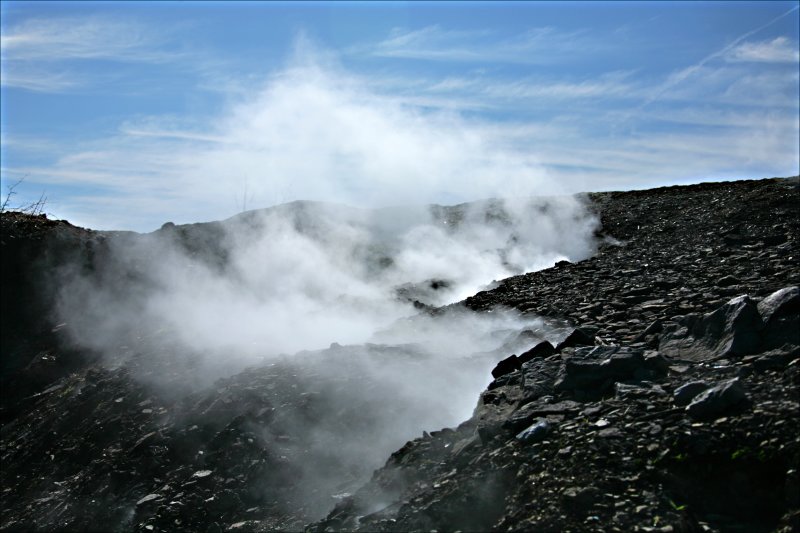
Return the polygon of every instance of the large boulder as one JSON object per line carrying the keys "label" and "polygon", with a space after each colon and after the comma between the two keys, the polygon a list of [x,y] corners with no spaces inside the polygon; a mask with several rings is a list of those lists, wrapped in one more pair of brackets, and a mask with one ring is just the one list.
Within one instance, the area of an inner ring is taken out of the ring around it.
{"label": "large boulder", "polygon": [[590,332],[581,328],[576,328],[562,341],[556,346],[555,351],[559,352],[566,348],[581,346],[590,346],[595,344],[595,336]]}
{"label": "large boulder", "polygon": [[665,327],[658,349],[663,355],[673,358],[698,362],[733,357],[738,357],[759,352],[762,341],[761,335],[764,325],[756,303],[744,294],[731,300],[714,311],[701,316],[695,315],[687,315],[678,319],[676,323]]}
{"label": "large boulder", "polygon": [[794,286],[781,289],[771,294],[758,303],[757,308],[765,325],[762,335],[764,350],[768,350],[788,344],[796,346],[800,345],[800,288]]}
{"label": "large boulder", "polygon": [[729,413],[739,411],[749,406],[749,400],[744,388],[738,378],[734,378],[707,389],[696,396],[685,409],[690,417],[696,420],[711,420]]}
{"label": "large boulder", "polygon": [[594,348],[583,357],[572,357],[566,360],[555,384],[555,391],[570,391],[578,397],[583,398],[597,398],[607,393],[613,386],[615,382],[635,379],[644,377],[646,370],[646,364],[642,350],[625,347],[613,346],[599,346]]}
{"label": "large boulder", "polygon": [[526,444],[530,444],[544,440],[550,432],[552,428],[551,423],[545,419],[538,419],[535,423],[516,435],[516,439]]}
{"label": "large boulder", "polygon": [[512,355],[498,362],[491,372],[492,376],[495,378],[500,378],[500,377],[520,369],[522,364],[518,357],[514,353]]}
{"label": "large boulder", "polygon": [[519,360],[523,364],[536,358],[542,358],[547,357],[555,353],[555,347],[548,341],[542,341],[527,351],[518,356]]}
{"label": "large boulder", "polygon": [[674,404],[681,407],[689,404],[696,397],[701,393],[710,388],[710,385],[701,381],[695,381],[686,383],[675,390],[673,396]]}

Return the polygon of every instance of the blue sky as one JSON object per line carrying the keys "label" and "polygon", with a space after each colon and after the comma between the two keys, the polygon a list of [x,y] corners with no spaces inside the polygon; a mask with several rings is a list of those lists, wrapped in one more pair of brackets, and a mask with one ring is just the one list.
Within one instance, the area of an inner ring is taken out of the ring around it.
{"label": "blue sky", "polygon": [[26,203],[47,195],[47,213],[91,228],[151,231],[167,221],[185,223],[225,218],[239,211],[300,199],[326,200],[366,206],[428,202],[451,203],[489,197],[631,189],[712,180],[796,175],[800,164],[799,64],[800,14],[797,2],[565,2],[421,3],[2,2],[2,191],[24,176],[11,203]]}

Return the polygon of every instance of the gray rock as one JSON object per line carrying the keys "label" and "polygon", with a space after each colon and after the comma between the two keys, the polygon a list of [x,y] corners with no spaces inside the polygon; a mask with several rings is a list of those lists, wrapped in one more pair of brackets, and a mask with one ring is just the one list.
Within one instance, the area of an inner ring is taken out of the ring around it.
{"label": "gray rock", "polygon": [[617,381],[622,381],[634,378],[639,371],[645,370],[645,361],[641,350],[611,346],[596,347],[586,358],[571,358],[565,362],[563,370],[555,384],[555,391],[580,391],[590,398],[602,395]]}
{"label": "gray rock", "polygon": [[551,343],[547,341],[542,341],[529,350],[521,354],[518,358],[523,364],[535,358],[544,358],[555,353],[555,349]]}
{"label": "gray rock", "polygon": [[521,372],[514,370],[510,372],[502,375],[491,382],[488,386],[488,390],[493,390],[502,387],[511,385],[515,385],[520,383],[522,379]]}
{"label": "gray rock", "polygon": [[717,281],[717,285],[721,287],[725,287],[735,285],[741,283],[739,279],[732,275],[728,275],[721,278]]}
{"label": "gray rock", "polygon": [[762,334],[764,350],[768,350],[782,346],[786,344],[800,346],[800,288],[795,286],[785,288],[775,292],[768,296],[758,304],[758,309],[765,324],[764,330]]}
{"label": "gray rock", "polygon": [[615,397],[619,399],[642,399],[656,397],[666,394],[664,390],[660,386],[647,382],[635,384],[625,383],[618,383],[620,382],[614,384]]}
{"label": "gray rock", "polygon": [[751,356],[752,358],[749,362],[753,368],[759,371],[764,371],[774,369],[781,369],[785,367],[794,360],[800,358],[800,347],[796,346],[792,347],[784,346],[784,349],[779,349],[771,350],[757,356]]}
{"label": "gray rock", "polygon": [[649,352],[645,352],[644,359],[644,371],[645,375],[637,378],[643,379],[660,377],[664,376],[668,373],[670,365],[669,361],[660,353],[651,351]]}
{"label": "gray rock", "polygon": [[663,322],[661,319],[657,319],[649,324],[647,328],[643,332],[643,336],[660,333],[663,328]]}
{"label": "gray rock", "polygon": [[601,438],[622,438],[624,435],[622,431],[618,428],[614,427],[602,429],[597,432],[597,436]]}
{"label": "gray rock", "polygon": [[530,425],[541,416],[573,413],[579,410],[581,404],[570,400],[566,400],[552,404],[535,402],[526,404],[517,410],[503,423],[503,427],[512,431],[518,431]]}
{"label": "gray rock", "polygon": [[709,388],[707,383],[700,381],[695,381],[684,384],[676,389],[673,395],[674,404],[679,407],[688,405],[697,395]]}
{"label": "gray rock", "polygon": [[136,502],[136,506],[142,506],[152,504],[157,501],[163,498],[160,494],[152,493],[145,496]]}
{"label": "gray rock", "polygon": [[568,347],[583,346],[589,346],[594,345],[595,341],[594,335],[580,328],[576,328],[562,341],[556,346],[556,351],[559,352],[563,349]]}
{"label": "gray rock", "polygon": [[562,364],[559,356],[559,361],[548,361],[541,359],[535,359],[523,364],[522,369],[522,385],[524,400],[526,403],[551,394],[553,393],[553,387],[559,370]]}
{"label": "gray rock", "polygon": [[536,422],[518,434],[516,435],[516,439],[524,443],[529,444],[541,441],[545,439],[552,429],[552,425],[545,419],[541,419]]}
{"label": "gray rock", "polygon": [[691,315],[678,319],[677,324],[666,328],[659,344],[659,352],[671,358],[695,361],[705,361],[731,357],[739,357],[757,352],[761,344],[761,335],[764,325],[754,300],[745,295],[734,298],[714,311],[703,316]]}
{"label": "gray rock", "polygon": [[764,322],[767,324],[775,318],[792,314],[796,314],[800,313],[800,288],[796,286],[781,289],[771,294],[758,303],[757,308]]}
{"label": "gray rock", "polygon": [[738,378],[734,378],[712,387],[697,395],[686,408],[686,410],[690,417],[696,420],[712,420],[727,413],[733,412],[747,406],[749,402],[744,388]]}

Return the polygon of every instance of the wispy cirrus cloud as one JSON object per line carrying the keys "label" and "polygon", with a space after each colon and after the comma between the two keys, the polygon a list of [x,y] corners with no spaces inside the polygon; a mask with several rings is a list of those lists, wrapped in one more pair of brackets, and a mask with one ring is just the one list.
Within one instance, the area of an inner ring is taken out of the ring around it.
{"label": "wispy cirrus cloud", "polygon": [[164,62],[175,58],[175,53],[166,51],[160,48],[165,42],[162,36],[142,24],[127,20],[123,21],[105,17],[77,18],[66,17],[53,19],[30,19],[13,26],[1,37],[3,59],[10,60],[51,61],[82,59],[107,59],[122,61]]}
{"label": "wispy cirrus cloud", "polygon": [[786,37],[781,36],[769,41],[751,42],[745,42],[730,50],[724,59],[733,62],[752,62],[775,63],[796,63],[800,62],[800,52],[798,49],[798,43],[792,41]]}
{"label": "wispy cirrus cloud", "polygon": [[551,27],[534,28],[508,38],[500,38],[490,30],[448,30],[434,24],[420,29],[410,30],[397,28],[383,41],[353,48],[352,52],[381,57],[453,62],[497,62],[539,64],[545,64],[560,61],[576,50],[589,50],[589,37],[586,31],[558,31]]}
{"label": "wispy cirrus cloud", "polygon": [[626,100],[640,98],[644,87],[634,79],[633,71],[615,71],[583,76],[512,76],[501,78],[484,73],[478,70],[469,75],[439,77],[389,76],[364,80],[375,91],[389,95],[405,104],[430,108],[470,111],[491,111],[529,110],[546,108],[556,112],[561,105],[592,102],[600,100]]}
{"label": "wispy cirrus cloud", "polygon": [[[691,79],[673,86],[671,90],[661,95],[660,99],[666,101],[694,102],[703,105],[723,103],[733,106],[747,106],[752,107],[797,109],[800,104],[797,99],[798,85],[800,81],[800,74],[797,69],[751,69],[738,64],[721,64],[694,68]],[[681,72],[672,74],[681,78]]]}
{"label": "wispy cirrus cloud", "polygon": [[81,85],[81,81],[76,77],[74,73],[62,72],[52,72],[45,69],[39,69],[15,65],[10,68],[4,62],[0,74],[0,82],[3,86],[16,87],[37,92],[62,92],[70,90]]}
{"label": "wispy cirrus cloud", "polygon": [[673,89],[698,73],[707,64],[713,60],[727,56],[735,50],[747,39],[759,32],[771,26],[780,20],[800,9],[797,5],[769,21],[741,35],[725,46],[706,56],[696,63],[687,67],[674,72],[659,86],[649,95],[639,107],[639,111],[659,99]]}
{"label": "wispy cirrus cloud", "polygon": [[40,92],[62,92],[86,85],[95,77],[82,67],[88,62],[100,60],[119,62],[153,63],[162,64],[177,60],[184,55],[168,48],[164,35],[139,22],[96,16],[87,18],[66,17],[46,19],[40,18],[23,21],[4,29],[0,42],[3,66],[2,85]]}
{"label": "wispy cirrus cloud", "polygon": [[[362,79],[324,62],[317,64],[307,58],[274,75],[261,90],[220,114],[184,128],[168,119],[124,123],[116,136],[76,145],[70,153],[50,165],[15,169],[33,174],[41,184],[82,186],[126,197],[131,208],[123,211],[126,218],[112,221],[116,227],[151,229],[152,212],[132,208],[156,198],[170,199],[158,205],[171,206],[162,217],[185,222],[230,216],[236,195],[245,182],[258,203],[269,205],[297,199],[323,200],[362,205],[441,202],[452,203],[495,195],[500,190],[521,196],[558,190],[559,186],[546,181],[534,155],[509,144],[506,139],[485,128],[482,121],[472,120],[447,111],[412,108],[393,97],[371,91]],[[87,223],[85,205],[63,206],[74,219]],[[109,220],[98,224],[108,227]]]}
{"label": "wispy cirrus cloud", "polygon": [[624,72],[609,72],[597,76],[576,80],[527,78],[507,80],[472,78],[448,78],[432,86],[431,90],[435,92],[458,91],[470,91],[484,99],[503,101],[535,100],[540,101],[554,101],[577,100],[591,98],[629,98],[636,95],[637,88],[628,80],[630,73]]}
{"label": "wispy cirrus cloud", "polygon": [[[343,51],[349,62],[375,66],[374,56],[382,57],[379,69],[343,70],[336,51],[317,50],[300,39],[286,66],[266,74],[253,70],[240,77],[207,58],[194,72],[227,98],[225,106],[189,115],[139,115],[122,120],[115,134],[85,142],[73,141],[48,162],[10,166],[2,171],[55,187],[75,186],[89,192],[62,197],[61,214],[91,227],[151,229],[152,220],[196,221],[228,216],[243,188],[256,196],[254,204],[268,205],[301,198],[377,205],[400,202],[452,202],[514,192],[541,194],[554,182],[573,192],[604,187],[631,188],[677,180],[795,174],[798,166],[798,69],[785,63],[727,60],[758,28],[684,69],[654,71],[645,65],[614,62],[580,69],[530,67],[540,53],[551,58],[588,43],[589,34],[540,29],[505,37],[490,31],[455,30],[432,26],[414,31],[394,31],[376,45]],[[163,40],[128,39],[140,48],[158,50]],[[418,61],[389,61],[389,57],[438,62],[417,70]],[[70,62],[89,61],[88,52],[75,51]],[[481,61],[517,62],[493,68]]]}
{"label": "wispy cirrus cloud", "polygon": [[[189,222],[230,216],[243,187],[255,196],[254,204],[267,205],[303,198],[366,205],[437,202],[450,203],[488,196],[543,194],[547,192],[593,190],[602,182],[606,188],[628,189],[688,178],[743,177],[768,167],[777,176],[797,167],[798,126],[793,115],[773,109],[734,109],[721,103],[711,109],[686,104],[678,114],[654,107],[637,117],[638,133],[612,134],[608,125],[621,108],[579,106],[580,97],[569,97],[550,115],[539,119],[496,122],[467,117],[446,108],[423,109],[387,91],[387,85],[367,83],[363,78],[326,63],[300,62],[274,75],[261,90],[221,114],[186,122],[177,117],[161,116],[124,122],[114,136],[72,146],[51,165],[14,169],[16,173],[29,173],[38,183],[52,186],[81,185],[92,191],[62,199],[59,214],[86,226],[151,230],[152,219]],[[690,124],[678,134],[665,123]],[[513,95],[520,109],[525,98]],[[475,101],[491,100],[473,93]]]}

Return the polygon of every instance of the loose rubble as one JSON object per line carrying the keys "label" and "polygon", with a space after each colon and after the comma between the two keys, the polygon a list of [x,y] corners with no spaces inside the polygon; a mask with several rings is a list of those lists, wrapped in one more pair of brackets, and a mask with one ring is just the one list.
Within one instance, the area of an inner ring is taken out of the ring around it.
{"label": "loose rubble", "polygon": [[500,362],[472,417],[458,427],[406,443],[364,487],[336,507],[325,520],[310,525],[309,531],[529,530],[534,531],[800,531],[798,471],[800,464],[800,345],[797,300],[800,271],[797,267],[800,197],[796,179],[700,185],[591,196],[601,214],[606,245],[590,260],[503,280],[497,287],[465,300],[469,308],[487,311],[498,305],[565,319],[580,327],[554,350],[538,348]]}
{"label": "loose rubble", "polygon": [[[558,345],[521,333],[513,352],[497,354],[491,382],[478,400],[472,417],[454,428],[432,429],[396,450],[370,478],[357,461],[347,464],[317,448],[295,421],[304,420],[333,434],[342,430],[367,441],[392,424],[361,404],[328,416],[331,398],[366,384],[347,351],[338,347],[306,357],[325,361],[312,376],[299,372],[297,358],[252,368],[213,384],[171,396],[157,393],[138,378],[148,362],[141,358],[112,369],[64,347],[57,325],[37,320],[48,302],[38,302],[12,326],[38,335],[4,344],[0,490],[0,530],[193,531],[506,531],[800,531],[800,270],[797,266],[800,198],[797,179],[772,179],[588,195],[602,222],[597,255],[589,259],[507,279],[455,306],[481,313],[504,307],[573,324]],[[3,248],[34,260],[51,247],[63,255],[102,254],[104,236],[56,222],[3,213]],[[315,493],[300,482],[308,468],[327,471]],[[29,276],[4,261],[4,275],[29,291]],[[16,295],[4,297],[4,316]],[[331,509],[325,517],[314,514],[319,507]]]}

